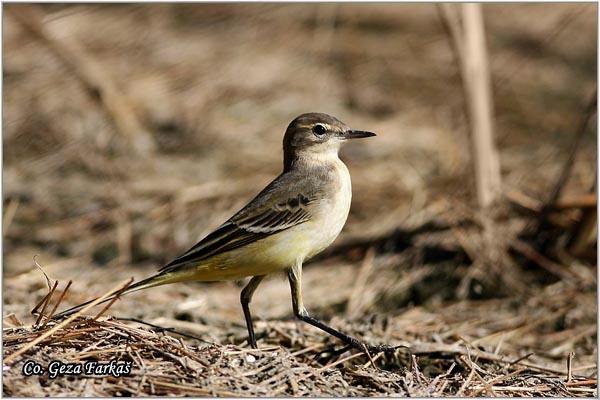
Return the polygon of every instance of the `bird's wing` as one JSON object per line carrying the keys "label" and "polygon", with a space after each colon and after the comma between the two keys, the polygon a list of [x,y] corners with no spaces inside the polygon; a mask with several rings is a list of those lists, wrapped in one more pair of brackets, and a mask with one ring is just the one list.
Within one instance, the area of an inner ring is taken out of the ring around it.
{"label": "bird's wing", "polygon": [[183,254],[161,268],[160,272],[169,272],[181,266],[197,263],[210,257],[230,251],[303,223],[312,218],[307,206],[319,198],[315,192],[304,194],[299,189],[306,186],[300,184],[298,180],[290,181],[292,177],[282,175],[269,185],[247,205],[227,221]]}

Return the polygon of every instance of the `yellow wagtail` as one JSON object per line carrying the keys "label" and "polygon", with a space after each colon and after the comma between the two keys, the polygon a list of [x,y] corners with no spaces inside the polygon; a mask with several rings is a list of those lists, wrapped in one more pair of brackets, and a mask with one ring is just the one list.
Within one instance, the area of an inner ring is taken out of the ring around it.
{"label": "yellow wagtail", "polygon": [[[293,311],[298,318],[335,336],[347,344],[360,349],[368,348],[374,350],[388,349],[388,346],[367,346],[358,340],[326,325],[310,316],[304,306],[301,293],[301,278],[303,262],[328,247],[335,239],[343,228],[349,212],[351,200],[351,179],[347,168],[338,156],[339,147],[348,139],[376,136],[370,132],[353,130],[337,119],[324,113],[307,113],[299,116],[289,124],[283,139],[284,161],[283,172],[236,214],[186,252],[161,268],[157,274],[132,285],[121,294],[161,285],[185,281],[210,281],[237,280],[249,276],[253,277],[241,292],[241,302],[247,326],[250,346],[257,348],[249,306],[254,291],[267,274],[286,269],[291,287]],[[57,314],[57,318],[76,312],[91,301]]]}

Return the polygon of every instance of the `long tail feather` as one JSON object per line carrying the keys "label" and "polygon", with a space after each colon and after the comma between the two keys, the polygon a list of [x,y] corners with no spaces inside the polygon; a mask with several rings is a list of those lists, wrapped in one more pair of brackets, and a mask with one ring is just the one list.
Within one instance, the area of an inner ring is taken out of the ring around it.
{"label": "long tail feather", "polygon": [[[158,274],[142,280],[138,282],[134,283],[130,286],[124,291],[120,293],[112,295],[107,298],[98,304],[102,304],[112,300],[113,299],[118,296],[124,295],[140,290],[160,285],[164,283],[163,278],[164,274]],[[89,304],[95,301],[98,298],[95,298],[61,312],[52,316],[52,320],[60,319],[67,316],[77,312]]]}

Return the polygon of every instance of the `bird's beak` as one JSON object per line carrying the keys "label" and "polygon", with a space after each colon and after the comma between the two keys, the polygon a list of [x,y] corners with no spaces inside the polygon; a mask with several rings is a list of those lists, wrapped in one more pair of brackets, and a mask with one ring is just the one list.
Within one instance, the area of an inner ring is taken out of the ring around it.
{"label": "bird's beak", "polygon": [[354,130],[349,130],[345,131],[342,137],[343,139],[347,139],[364,138],[369,137],[376,136],[376,134],[371,132],[366,131]]}

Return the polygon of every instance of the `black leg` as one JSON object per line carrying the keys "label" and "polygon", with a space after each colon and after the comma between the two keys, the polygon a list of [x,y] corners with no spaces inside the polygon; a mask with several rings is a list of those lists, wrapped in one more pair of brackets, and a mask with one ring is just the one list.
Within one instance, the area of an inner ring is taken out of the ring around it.
{"label": "black leg", "polygon": [[291,288],[293,310],[296,317],[303,321],[312,325],[338,338],[346,344],[362,351],[374,352],[375,353],[383,351],[388,352],[393,351],[394,347],[386,345],[368,345],[357,339],[333,328],[310,316],[305,308],[303,304],[301,290],[301,281],[302,267],[301,264],[288,269],[288,276]]}
{"label": "black leg", "polygon": [[256,349],[257,347],[255,336],[254,332],[252,319],[249,307],[253,294],[256,289],[265,276],[266,275],[260,276],[254,276],[245,287],[241,291],[240,299],[246,323],[249,337],[249,342],[252,348]]}

